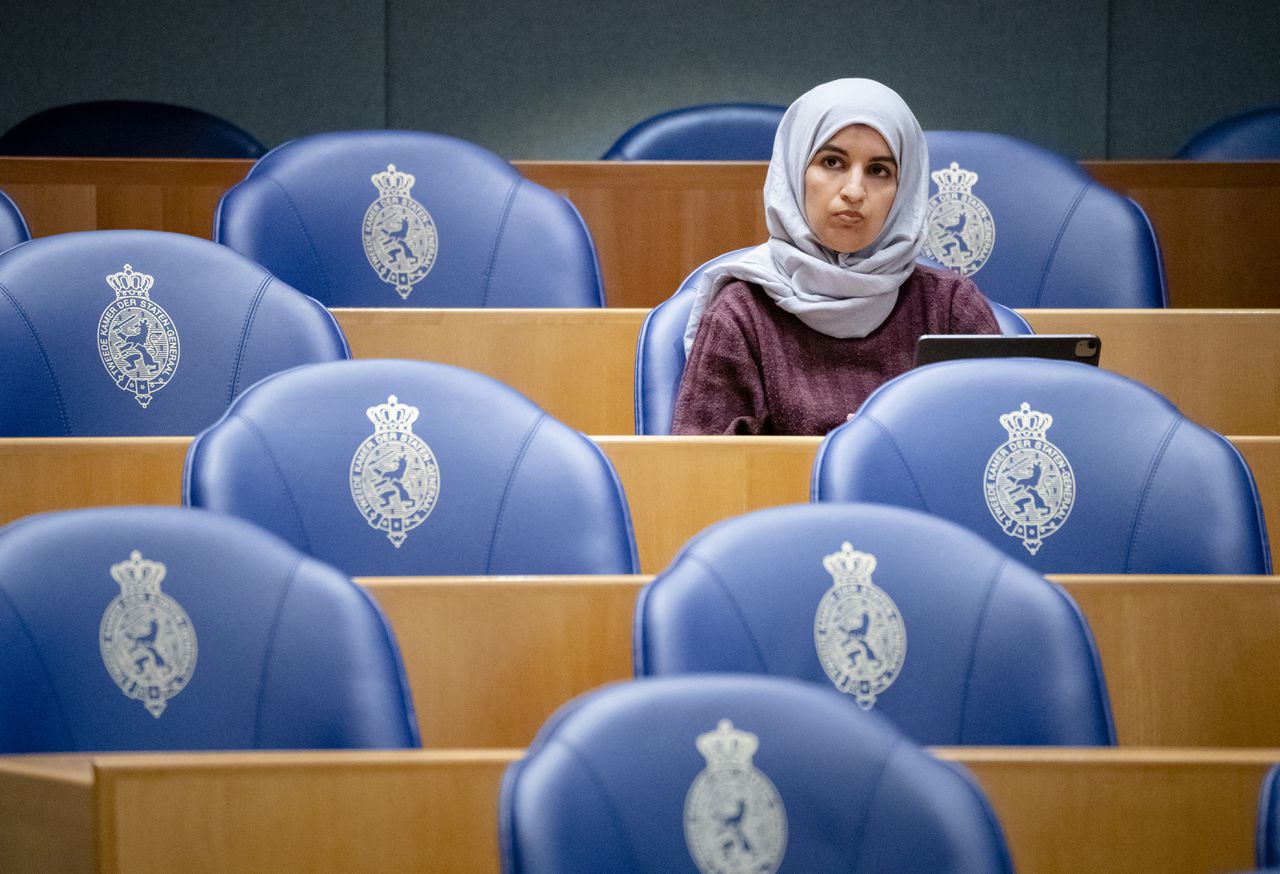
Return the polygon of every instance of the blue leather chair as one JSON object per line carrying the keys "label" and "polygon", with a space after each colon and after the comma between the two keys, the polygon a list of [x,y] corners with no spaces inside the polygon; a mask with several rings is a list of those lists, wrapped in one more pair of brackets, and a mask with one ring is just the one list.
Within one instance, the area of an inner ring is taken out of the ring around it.
{"label": "blue leather chair", "polygon": [[331,307],[599,307],[605,300],[593,242],[578,212],[567,199],[523,178],[509,163],[479,146],[446,136],[420,132],[375,130],[313,135],[281,145],[257,162],[246,178],[224,194],[215,218],[215,239],[263,264],[277,275]]}
{"label": "blue leather chair", "polygon": [[684,107],[659,114],[639,122],[623,134],[603,156],[602,160],[768,161],[771,156],[776,132],[786,108],[780,105],[745,103],[722,103]]}
{"label": "blue leather chair", "polygon": [[33,156],[238,158],[258,158],[267,150],[257,139],[231,122],[206,112],[185,106],[146,101],[122,100],[105,100],[71,104],[47,109],[29,116],[0,136],[0,155]]}
{"label": "blue leather chair", "polygon": [[363,360],[298,368],[262,381],[241,396],[219,422],[195,438],[187,457],[183,495],[189,504],[241,516],[279,534],[300,549],[357,576],[433,574],[531,574],[636,573],[638,567],[627,503],[611,464],[594,443],[549,416],[521,394],[486,376],[446,365],[413,361]]}
{"label": "blue leather chair", "polygon": [[1269,106],[1245,112],[1222,119],[1195,134],[1175,156],[1175,158],[1208,161],[1255,161],[1280,159],[1280,106]]}
{"label": "blue leather chair", "polygon": [[1015,308],[1080,307],[1162,307],[1168,304],[1165,277],[1156,235],[1143,211],[1133,201],[1097,184],[1079,165],[1034,144],[1003,135],[968,131],[927,131],[932,177],[926,256],[973,278],[988,297]]}
{"label": "blue leather chair", "polygon": [[722,675],[641,680],[609,686],[578,698],[561,708],[543,727],[522,760],[508,768],[498,801],[503,874],[659,874],[743,871],[868,872],[936,872],[998,874],[1013,871],[1001,829],[984,795],[963,769],[934,759],[873,713],[865,714],[844,697],[812,684],[776,677]]}
{"label": "blue leather chair", "polygon": [[0,382],[0,436],[192,435],[218,419],[239,391],[267,374],[299,364],[348,358],[346,342],[333,317],[315,301],[280,282],[259,265],[205,239],[153,231],[92,231],[37,238],[0,255],[0,360],[5,361],[5,377]]}
{"label": "blue leather chair", "polygon": [[1264,779],[1260,793],[1256,832],[1256,861],[1259,868],[1271,869],[1280,867],[1280,764],[1271,768]]}
{"label": "blue leather chair", "polygon": [[1163,397],[1126,377],[1074,362],[1013,358],[944,362],[913,370],[877,388],[852,419],[825,437],[815,461],[811,496],[818,501],[864,501],[901,505],[944,517],[972,529],[1008,553],[1044,573],[1270,574],[1271,564],[1266,528],[1252,473],[1235,448],[1225,438],[1190,421]]}
{"label": "blue leather chair", "polygon": [[0,191],[0,253],[30,239],[30,233],[27,225],[17,206],[4,192]]}
{"label": "blue leather chair", "polygon": [[30,517],[0,529],[0,739],[0,753],[223,749],[408,748],[419,746],[413,706],[395,640],[372,598],[338,571],[301,554],[277,538],[240,520],[177,507],[125,507],[70,511]]}
{"label": "blue leather chair", "polygon": [[[705,271],[719,262],[731,259],[748,250],[740,249],[714,258],[701,265],[688,275],[674,294],[649,312],[642,325],[637,344],[634,397],[636,434],[652,435],[669,434],[676,400],[686,361],[683,339],[694,297],[693,292]],[[1033,333],[1028,323],[1016,312],[993,301],[988,301],[1003,333],[1017,335]]]}
{"label": "blue leather chair", "polygon": [[637,677],[729,671],[792,677],[831,686],[886,717],[918,743],[932,745],[1110,745],[1116,743],[1108,697],[1092,634],[1075,604],[1063,590],[961,526],[914,510],[874,504],[832,503],[773,507],[722,522],[693,537],[664,572],[642,590],[636,610],[634,656]]}

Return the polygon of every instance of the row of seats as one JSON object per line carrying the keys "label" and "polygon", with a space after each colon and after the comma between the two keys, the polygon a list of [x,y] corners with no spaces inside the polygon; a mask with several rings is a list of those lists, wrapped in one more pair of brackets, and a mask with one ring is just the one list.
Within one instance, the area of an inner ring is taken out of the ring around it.
{"label": "row of seats", "polygon": [[[267,151],[252,135],[227,120],[190,107],[149,101],[107,100],[63,105],[35,113],[0,135],[0,155],[51,156],[257,158]],[[726,103],[689,106],[665,112],[641,121],[624,133],[603,155],[603,160],[769,160],[776,128],[786,107],[770,104]],[[1223,118],[1195,134],[1174,157],[1201,160],[1264,160],[1280,158],[1280,107],[1265,107]],[[112,132],[123,128],[137,135],[121,139]]]}
{"label": "row of seats", "polygon": [[[214,239],[260,263],[277,277],[328,306],[597,307],[606,299],[590,231],[567,199],[527,180],[498,156],[470,143],[433,134],[398,131],[323,133],[288,143],[266,154],[220,201],[214,223]],[[927,134],[934,171],[934,195],[924,260],[973,276],[988,297],[1007,307],[1165,307],[1167,291],[1159,245],[1144,212],[1132,201],[1096,183],[1081,167],[1031,143],[990,133],[935,131]],[[0,249],[24,239],[25,231],[5,239],[0,225]]]}

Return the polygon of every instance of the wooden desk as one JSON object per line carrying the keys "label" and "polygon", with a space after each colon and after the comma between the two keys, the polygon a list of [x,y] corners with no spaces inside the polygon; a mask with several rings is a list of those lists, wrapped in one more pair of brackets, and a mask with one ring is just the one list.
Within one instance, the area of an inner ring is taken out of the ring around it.
{"label": "wooden desk", "polygon": [[[144,754],[0,757],[0,869],[10,874],[33,872],[183,872],[364,870],[475,874],[498,872],[497,799],[501,775],[520,751],[461,751]],[[1039,874],[1118,871],[1128,874],[1195,874],[1250,869],[1256,801],[1263,776],[1280,749],[1243,751],[985,748],[943,748],[934,754],[968,767],[985,790],[1004,829],[1017,870]]]}
{"label": "wooden desk", "polygon": [[[612,462],[627,494],[643,573],[658,573],[689,538],[715,521],[766,507],[809,501],[810,470],[820,438],[654,437],[593,437]],[[182,469],[189,437],[159,438],[0,438],[0,523],[43,511],[118,504],[180,504]],[[1280,539],[1280,437],[1231,437],[1254,472],[1267,518],[1273,553]]]}
{"label": "wooden desk", "polygon": [[[635,598],[651,577],[532,577],[373,578],[360,580],[382,606],[399,640],[426,745],[445,748],[526,746],[555,708],[592,687],[632,677],[631,644]],[[1120,743],[1126,746],[1280,747],[1280,577],[1236,577],[1072,575],[1055,577],[1077,601],[1095,635],[1109,689]],[[501,645],[494,644],[493,628],[502,628]]]}
{"label": "wooden desk", "polygon": [[[610,162],[516,161],[515,166],[530,179],[564,194],[577,205],[596,241],[610,306],[648,308],[670,295],[692,269],[717,254],[764,241],[762,192],[764,163]],[[1280,162],[1218,163],[1175,161],[1127,162],[1092,161],[1081,164],[1099,181],[1134,198],[1146,211],[1161,238],[1172,305],[1179,307],[1280,307],[1280,294],[1266,267],[1273,261],[1273,240],[1280,236]],[[222,193],[245,176],[252,162],[235,160],[23,158],[0,158],[0,186],[18,203],[35,235],[103,228],[150,228],[211,237],[214,211]]]}

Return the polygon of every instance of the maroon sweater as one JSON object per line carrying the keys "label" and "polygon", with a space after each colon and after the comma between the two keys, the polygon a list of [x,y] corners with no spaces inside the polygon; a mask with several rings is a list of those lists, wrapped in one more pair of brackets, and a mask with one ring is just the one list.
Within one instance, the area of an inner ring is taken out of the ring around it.
{"label": "maroon sweater", "polygon": [[973,282],[950,271],[918,266],[901,287],[894,308],[885,322],[865,338],[839,339],[822,335],[776,305],[759,286],[735,280],[716,295],[700,322],[679,389],[672,426],[673,434],[767,434],[822,435],[846,421],[876,387],[913,367],[917,337],[923,334],[994,334],[1000,331],[987,302]]}

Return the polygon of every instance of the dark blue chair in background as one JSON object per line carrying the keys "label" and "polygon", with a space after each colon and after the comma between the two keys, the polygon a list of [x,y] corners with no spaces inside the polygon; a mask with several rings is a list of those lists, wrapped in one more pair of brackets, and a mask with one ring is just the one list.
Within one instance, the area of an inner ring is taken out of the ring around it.
{"label": "dark blue chair in background", "polygon": [[1256,829],[1256,862],[1259,868],[1273,869],[1280,868],[1280,764],[1271,768],[1264,779],[1260,793]]}
{"label": "dark blue chair in background", "polygon": [[469,574],[627,574],[637,572],[636,551],[625,497],[610,462],[593,442],[549,416],[521,394],[486,376],[446,365],[413,361],[365,360],[298,368],[260,382],[237,399],[224,418],[194,439],[187,457],[184,488],[186,503],[246,518],[282,536],[298,548],[357,576]]}
{"label": "dark blue chair in background", "polygon": [[30,239],[30,233],[27,225],[17,206],[4,192],[0,191],[0,253]]}
{"label": "dark blue chair in background", "polygon": [[165,103],[129,100],[104,100],[71,104],[47,109],[29,116],[0,136],[0,155],[20,156],[107,157],[258,158],[266,151],[264,146],[250,134],[229,121],[198,109]]}
{"label": "dark blue chair in background", "polygon": [[[686,360],[683,338],[694,298],[694,291],[706,270],[719,262],[731,259],[748,250],[740,249],[714,258],[701,265],[688,275],[674,294],[649,312],[642,325],[637,344],[634,397],[636,433],[648,435],[669,434],[676,400]],[[989,302],[1003,334],[1031,334],[1032,330],[1026,321],[1014,311],[993,301]]]}
{"label": "dark blue chair in background", "polygon": [[643,680],[606,687],[575,699],[549,718],[522,759],[507,770],[499,799],[500,847],[504,874],[659,874],[736,871],[1008,873],[1013,869],[999,824],[981,791],[962,769],[934,759],[883,720],[827,689],[785,678],[721,675]]}
{"label": "dark blue chair in background", "polygon": [[686,107],[665,112],[639,122],[623,134],[603,156],[601,160],[768,161],[771,156],[776,130],[787,107],[778,105],[746,103],[722,103]]}
{"label": "dark blue chair in background", "polygon": [[1220,120],[1194,135],[1175,156],[1175,158],[1208,161],[1247,161],[1280,160],[1280,106],[1270,106],[1242,113]]}
{"label": "dark blue chair in background", "polygon": [[6,371],[0,383],[0,437],[193,435],[218,419],[239,391],[268,374],[302,364],[348,358],[346,342],[334,319],[320,304],[279,281],[259,265],[209,240],[156,231],[91,231],[38,238],[0,254],[0,356]]}
{"label": "dark blue chair in background", "polygon": [[1097,183],[1077,164],[1032,143],[997,134],[969,131],[926,131],[932,176],[925,256],[972,278],[989,298],[1013,308],[1092,307],[1163,307],[1168,303],[1162,260],[1155,232],[1139,205]]}
{"label": "dark blue chair in background", "polygon": [[1229,440],[1188,420],[1162,396],[1127,378],[1082,363],[1012,358],[946,362],[915,369],[877,388],[851,420],[826,436],[815,459],[811,496],[818,501],[863,501],[904,506],[944,517],[972,529],[1010,555],[1045,573],[1270,574],[1271,559],[1263,513],[1251,470]]}
{"label": "dark blue chair in background", "polygon": [[1067,593],[970,531],[946,520],[903,508],[869,504],[831,503],[771,508],[721,522],[694,537],[663,572],[641,591],[636,613],[634,653],[636,676],[724,672],[762,673],[831,685],[886,717],[918,743],[929,745],[1110,745],[1115,743],[1109,700],[1091,631]]}
{"label": "dark blue chair in background", "polygon": [[477,145],[450,137],[420,132],[376,130],[319,134],[283,144],[258,161],[245,179],[225,193],[215,217],[214,239],[259,262],[277,275],[331,307],[599,307],[605,300],[592,237],[570,201],[522,177],[508,162]]}
{"label": "dark blue chair in background", "polygon": [[240,520],[183,508],[131,507],[72,511],[29,517],[0,531],[0,753],[226,749],[411,748],[420,744],[411,699],[395,639],[371,597],[338,571],[301,554],[277,538]]}

